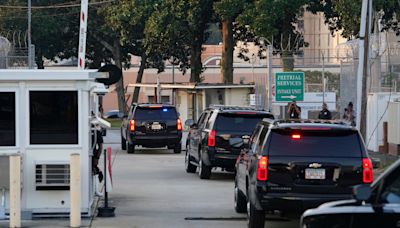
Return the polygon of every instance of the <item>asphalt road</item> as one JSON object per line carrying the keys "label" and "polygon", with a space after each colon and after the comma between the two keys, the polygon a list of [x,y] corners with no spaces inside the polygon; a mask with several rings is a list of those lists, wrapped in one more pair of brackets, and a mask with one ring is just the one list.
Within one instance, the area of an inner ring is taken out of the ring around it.
{"label": "asphalt road", "polygon": [[[114,152],[113,171],[113,190],[109,195],[109,205],[116,207],[116,216],[112,218],[104,218],[94,217],[90,227],[126,227],[145,228],[170,227],[174,228],[185,227],[204,227],[227,228],[246,227],[246,214],[239,214],[234,211],[233,192],[233,174],[219,171],[214,172],[210,180],[200,180],[197,174],[187,174],[184,169],[184,154],[173,154],[172,150],[160,149],[137,148],[136,154],[128,154],[120,149],[120,141],[119,131],[109,130],[105,140],[106,146],[111,146]],[[298,221],[283,221],[277,218],[267,220],[266,227],[298,227]]]}

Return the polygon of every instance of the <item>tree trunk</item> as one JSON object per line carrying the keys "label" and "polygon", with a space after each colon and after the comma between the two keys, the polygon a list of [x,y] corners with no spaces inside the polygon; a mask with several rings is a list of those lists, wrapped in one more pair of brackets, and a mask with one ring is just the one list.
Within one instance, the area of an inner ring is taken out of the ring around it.
{"label": "tree trunk", "polygon": [[[118,107],[120,112],[127,113],[127,109],[125,99],[125,93],[123,77],[121,77],[121,79],[116,83],[116,87],[118,102]],[[113,50],[113,55],[116,66],[120,68],[122,70],[121,48],[120,44],[118,40],[115,40],[113,46],[114,52]]]}
{"label": "tree trunk", "polygon": [[281,60],[284,72],[290,72],[294,70],[294,60],[293,53],[290,51],[282,51]]}
{"label": "tree trunk", "polygon": [[222,51],[221,70],[221,74],[222,82],[226,84],[233,84],[233,52],[234,48],[233,31],[232,20],[228,19],[226,19],[222,21],[222,31],[223,47]]}
{"label": "tree trunk", "polygon": [[[146,68],[147,57],[145,53],[144,51],[141,57],[141,61],[138,73],[137,74],[136,83],[141,83],[142,81],[143,76],[145,68]],[[132,99],[132,104],[136,102],[138,102],[139,95],[140,89],[140,87],[135,87]]]}
{"label": "tree trunk", "polygon": [[[202,39],[201,37],[197,37],[195,36],[193,41],[191,45],[191,55],[190,59],[191,71],[190,82],[194,83],[199,82],[201,82],[201,80],[200,76],[202,72],[202,63],[201,59],[202,49]],[[203,36],[203,34],[201,34],[199,35]]]}

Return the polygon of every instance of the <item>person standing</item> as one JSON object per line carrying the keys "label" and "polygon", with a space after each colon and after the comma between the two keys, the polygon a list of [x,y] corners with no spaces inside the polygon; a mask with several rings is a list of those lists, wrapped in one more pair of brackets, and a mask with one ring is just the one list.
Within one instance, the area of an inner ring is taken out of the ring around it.
{"label": "person standing", "polygon": [[356,117],[356,113],[353,109],[353,103],[351,102],[349,102],[347,108],[345,108],[345,111],[343,117],[344,120],[350,122],[351,124],[351,126],[356,126],[356,122],[355,121]]}
{"label": "person standing", "polygon": [[326,103],[324,102],[322,106],[322,110],[320,112],[318,116],[318,119],[329,120],[333,119],[332,118],[331,112],[329,111]]}
{"label": "person standing", "polygon": [[289,118],[292,119],[299,119],[300,117],[301,112],[301,108],[296,104],[296,100],[291,100],[293,101],[288,104],[288,111],[287,111],[289,115]]}

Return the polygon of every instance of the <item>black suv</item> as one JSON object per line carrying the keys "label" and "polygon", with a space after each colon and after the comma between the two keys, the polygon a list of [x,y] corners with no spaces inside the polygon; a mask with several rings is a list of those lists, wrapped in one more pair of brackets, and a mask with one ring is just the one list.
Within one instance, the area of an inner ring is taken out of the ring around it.
{"label": "black suv", "polygon": [[123,119],[121,130],[121,148],[129,153],[134,153],[136,144],[144,147],[148,147],[152,148],[168,146],[169,149],[173,149],[175,153],[181,153],[182,123],[178,116],[178,114],[175,107],[171,105],[159,104],[133,104],[130,108],[128,116]]}
{"label": "black suv", "polygon": [[243,150],[238,158],[236,165],[235,191],[235,208],[237,212],[248,212],[248,227],[264,227],[265,214],[269,212],[279,212],[289,217],[300,214],[306,209],[316,207],[325,202],[336,200],[348,199],[352,197],[352,188],[357,185],[364,184],[369,185],[373,180],[372,162],[368,157],[364,143],[357,129],[341,123],[328,121],[288,120],[273,121],[266,119],[258,124],[250,140],[248,148]]}
{"label": "black suv", "polygon": [[257,123],[264,118],[269,118],[274,119],[273,115],[265,111],[261,111],[246,107],[215,106],[205,110],[201,115],[197,123],[195,123],[191,120],[186,120],[186,125],[190,125],[190,129],[186,145],[185,168],[188,173],[195,173],[198,165],[199,169],[199,175],[201,179],[209,179],[211,174],[212,167],[220,167],[225,170],[234,172],[236,160],[246,140],[248,140]]}
{"label": "black suv", "polygon": [[309,228],[317,228],[322,227],[329,228],[333,227],[338,228],[346,228],[350,227],[354,228],[377,227],[399,227],[400,213],[400,160],[398,160],[381,175],[378,178],[371,186],[360,185],[355,188],[355,199],[338,201],[323,204],[315,209],[310,209],[303,213],[300,227]]}

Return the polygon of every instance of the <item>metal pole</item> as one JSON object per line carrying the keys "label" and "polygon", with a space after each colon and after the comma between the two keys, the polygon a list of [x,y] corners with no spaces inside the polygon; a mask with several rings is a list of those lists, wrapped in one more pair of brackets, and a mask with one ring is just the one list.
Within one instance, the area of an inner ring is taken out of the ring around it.
{"label": "metal pole", "polygon": [[31,16],[32,12],[31,11],[32,7],[31,0],[28,0],[28,65],[29,69],[33,69],[32,56],[32,50],[31,45],[32,47],[31,32]]}
{"label": "metal pole", "polygon": [[79,38],[78,57],[78,69],[85,69],[85,65],[86,45],[87,28],[88,8],[88,0],[81,0],[81,6],[80,23]]}
{"label": "metal pole", "polygon": [[[174,85],[175,83],[175,66],[176,65],[172,64],[172,81]],[[175,98],[175,91],[176,93],[175,89],[172,89],[172,104],[175,105],[176,105]]]}
{"label": "metal pole", "polygon": [[105,188],[104,195],[105,197],[104,201],[105,199],[104,206],[106,208],[108,208],[108,200],[107,183],[107,177],[108,173],[107,166],[107,152],[105,148],[104,151],[104,190]]}
{"label": "metal pole", "polygon": [[272,110],[272,88],[273,82],[272,78],[273,74],[272,65],[272,45],[268,45],[268,51],[267,56],[268,54],[268,95],[267,93],[268,101],[268,108],[271,113]]}
{"label": "metal pole", "polygon": [[158,73],[157,76],[157,86],[156,91],[157,89],[156,94],[157,98],[156,101],[157,103],[161,103],[161,90],[160,81],[160,77]]}
{"label": "metal pole", "polygon": [[360,130],[361,120],[361,112],[362,114],[361,108],[362,98],[363,90],[362,92],[363,82],[363,77],[364,57],[365,53],[364,52],[364,40],[366,33],[366,24],[368,4],[368,0],[363,0],[362,2],[361,21],[360,26],[359,51],[358,65],[357,76],[357,103],[356,108],[357,106],[356,113],[356,125]]}
{"label": "metal pole", "polygon": [[325,103],[325,98],[326,88],[325,84],[326,86],[325,72],[324,57],[324,52],[322,52],[322,68],[323,66],[322,75],[323,91],[323,103]]}

